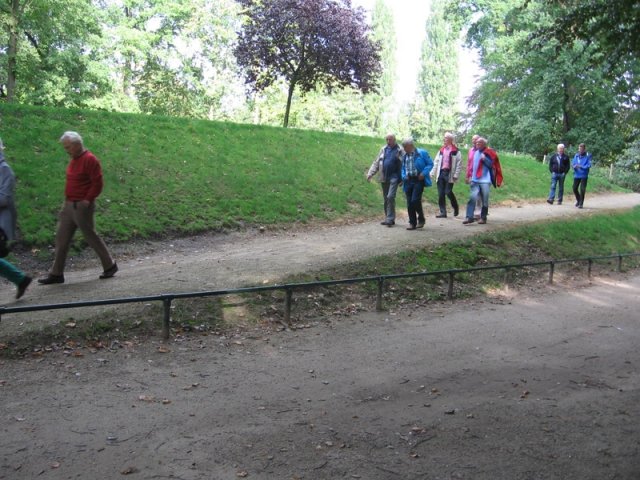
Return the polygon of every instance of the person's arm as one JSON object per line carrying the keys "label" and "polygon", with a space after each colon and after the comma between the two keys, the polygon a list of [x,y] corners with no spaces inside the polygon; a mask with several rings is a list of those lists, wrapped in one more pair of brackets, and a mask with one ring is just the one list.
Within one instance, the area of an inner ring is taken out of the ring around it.
{"label": "person's arm", "polygon": [[452,172],[452,176],[450,179],[450,183],[453,183],[457,181],[460,175],[460,172],[462,167],[461,154],[460,150],[457,150],[456,155],[452,158],[453,166]]}
{"label": "person's arm", "polygon": [[370,167],[367,174],[367,181],[370,181],[373,176],[379,171],[380,157],[382,153],[383,150],[381,150],[376,157]]}
{"label": "person's arm", "polygon": [[84,200],[90,203],[94,201],[99,196],[102,191],[103,187],[103,177],[102,173],[101,166],[97,158],[93,157],[87,161],[86,167],[89,178],[90,178],[91,186],[88,190]]}
{"label": "person's arm", "polygon": [[0,171],[0,208],[4,208],[10,205],[12,196],[13,196],[15,180],[8,170],[9,169],[2,168]]}
{"label": "person's arm", "polygon": [[588,169],[592,168],[591,167],[591,163],[592,155],[590,154],[589,153],[586,157],[586,159],[583,165],[583,168]]}
{"label": "person's arm", "polygon": [[549,164],[548,168],[550,173],[553,173],[553,162],[555,158],[555,155],[554,155],[550,157]]}
{"label": "person's arm", "polygon": [[421,173],[422,178],[420,178],[420,180],[424,180],[429,175],[433,168],[434,163],[430,156],[426,150],[421,151],[420,153],[425,165]]}

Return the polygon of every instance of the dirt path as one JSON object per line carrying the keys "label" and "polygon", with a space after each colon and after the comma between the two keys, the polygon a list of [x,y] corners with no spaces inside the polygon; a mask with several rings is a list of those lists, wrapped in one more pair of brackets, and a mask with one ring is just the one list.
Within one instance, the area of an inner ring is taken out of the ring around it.
{"label": "dirt path", "polygon": [[[588,205],[581,211],[569,204],[551,206],[545,203],[517,205],[490,209],[489,224],[463,226],[460,218],[435,219],[432,205],[427,206],[428,223],[423,230],[407,231],[402,217],[394,228],[384,227],[374,222],[274,233],[252,233],[194,237],[170,242],[147,243],[143,248],[124,245],[116,248],[120,270],[115,278],[105,281],[98,280],[99,262],[88,252],[87,259],[71,260],[67,271],[65,284],[49,286],[32,285],[23,299],[17,302],[13,298],[15,291],[9,285],[1,292],[0,303],[6,305],[45,304],[84,300],[221,289],[276,281],[284,276],[372,256],[471,236],[478,233],[552,218],[581,216],[610,210],[630,208],[640,204],[640,194],[614,194],[589,197]],[[56,323],[70,315],[69,310],[3,316],[0,326],[0,339],[48,323]],[[72,314],[76,319],[95,313],[95,309],[73,310]]]}
{"label": "dirt path", "polygon": [[17,361],[0,360],[0,479],[111,479],[129,476],[134,479],[232,480],[240,478],[275,480],[291,479],[564,480],[606,479],[633,480],[640,478],[640,322],[640,275],[629,278],[595,278],[592,285],[545,287],[522,298],[505,296],[389,313],[361,315],[296,331],[266,334],[261,330],[230,338],[209,335],[175,339],[168,347],[155,341],[76,356],[58,353]]}

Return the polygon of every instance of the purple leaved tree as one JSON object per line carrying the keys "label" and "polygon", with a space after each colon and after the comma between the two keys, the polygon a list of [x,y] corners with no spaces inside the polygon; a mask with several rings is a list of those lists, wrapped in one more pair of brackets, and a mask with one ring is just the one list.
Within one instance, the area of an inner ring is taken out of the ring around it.
{"label": "purple leaved tree", "polygon": [[370,38],[368,26],[364,20],[364,11],[360,8],[352,8],[350,0],[237,0],[243,8],[244,20],[234,52],[247,84],[255,91],[261,91],[283,77],[288,83],[288,94],[283,127],[288,126],[290,108],[293,94],[296,87],[304,94],[315,89],[321,85],[328,91],[349,86],[359,89],[364,93],[375,91],[381,70],[378,44]]}

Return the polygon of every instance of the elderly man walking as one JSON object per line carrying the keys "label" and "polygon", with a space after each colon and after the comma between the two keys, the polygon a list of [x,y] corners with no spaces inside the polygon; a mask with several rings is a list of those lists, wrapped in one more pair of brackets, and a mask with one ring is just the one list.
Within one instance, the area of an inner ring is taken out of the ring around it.
{"label": "elderly man walking", "polygon": [[551,181],[550,190],[547,202],[552,205],[555,199],[557,188],[557,204],[561,206],[563,199],[565,177],[571,167],[571,163],[569,158],[565,151],[565,144],[558,144],[556,153],[552,155],[549,161],[549,170],[551,174]]}
{"label": "elderly man walking", "polygon": [[454,134],[447,132],[444,136],[444,144],[439,151],[435,159],[434,166],[430,176],[437,182],[439,213],[436,218],[447,218],[446,199],[448,197],[452,205],[454,218],[459,215],[459,207],[453,188],[459,177],[461,169],[461,154],[454,142]]}
{"label": "elderly man walking", "polygon": [[43,285],[64,283],[64,269],[70,245],[75,231],[79,228],[88,244],[97,254],[102,264],[103,272],[98,278],[105,279],[113,277],[118,270],[118,266],[110,254],[105,244],[96,232],[94,223],[95,203],[103,188],[103,177],[100,163],[93,153],[85,148],[81,137],[77,132],[67,131],[61,136],[60,141],[70,158],[66,171],[65,200],[60,212],[55,241],[55,259],[49,274],[37,281]]}
{"label": "elderly man walking", "polygon": [[372,177],[378,172],[383,194],[385,218],[380,224],[391,227],[395,224],[395,200],[398,187],[401,182],[401,173],[402,159],[404,152],[402,148],[397,144],[395,135],[391,134],[386,136],[386,145],[381,148],[376,158],[369,169],[367,175],[367,181],[371,181]]}
{"label": "elderly man walking", "polygon": [[490,188],[492,184],[492,169],[494,164],[497,160],[497,153],[492,149],[488,147],[486,139],[479,137],[476,142],[476,147],[473,158],[467,167],[466,182],[470,184],[470,197],[467,206],[466,218],[463,222],[464,225],[468,225],[474,222],[474,211],[477,199],[480,197],[482,201],[482,206],[479,224],[486,224],[488,212]]}

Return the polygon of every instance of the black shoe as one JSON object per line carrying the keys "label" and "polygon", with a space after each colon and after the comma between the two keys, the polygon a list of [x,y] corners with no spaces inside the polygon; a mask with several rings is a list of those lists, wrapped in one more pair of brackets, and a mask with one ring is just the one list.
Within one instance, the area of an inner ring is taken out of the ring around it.
{"label": "black shoe", "polygon": [[578,202],[576,202],[575,207],[579,207],[580,205],[580,203]]}
{"label": "black shoe", "polygon": [[380,222],[381,225],[388,225],[388,223],[385,219],[385,221]]}
{"label": "black shoe", "polygon": [[481,218],[478,222],[478,224],[486,224],[487,222],[486,218]]}
{"label": "black shoe", "polygon": [[59,275],[49,274],[45,277],[40,279],[38,279],[38,283],[44,285],[55,284],[64,283],[65,279],[64,280],[64,275]]}
{"label": "black shoe", "polygon": [[439,214],[434,217],[436,218],[445,218],[448,216],[445,214]]}
{"label": "black shoe", "polygon": [[418,228],[414,225],[410,225],[410,226],[405,229],[407,230],[415,230]]}
{"label": "black shoe", "polygon": [[118,265],[114,262],[112,266],[103,272],[104,273],[99,276],[99,279],[106,279],[110,278],[114,276],[118,270]]}
{"label": "black shoe", "polygon": [[392,222],[388,222],[386,225],[389,227],[393,227],[395,225],[395,221],[391,221]]}
{"label": "black shoe", "polygon": [[419,221],[417,225],[417,228],[423,228],[425,225],[425,221]]}
{"label": "black shoe", "polygon": [[32,281],[32,278],[28,276],[25,276],[23,280],[17,285],[16,299],[20,299],[24,294],[26,290]]}
{"label": "black shoe", "polygon": [[562,201],[558,201],[557,204],[558,205],[562,205]]}
{"label": "black shoe", "polygon": [[553,200],[551,199],[547,199],[546,201],[548,204],[553,205]]}
{"label": "black shoe", "polygon": [[457,217],[459,214],[459,209],[458,207],[454,207],[454,214],[453,212],[454,217]]}
{"label": "black shoe", "polygon": [[475,219],[473,218],[467,218],[462,222],[464,225],[468,225],[471,224],[475,222]]}
{"label": "black shoe", "polygon": [[583,209],[583,204],[579,204],[578,207],[579,209]]}

